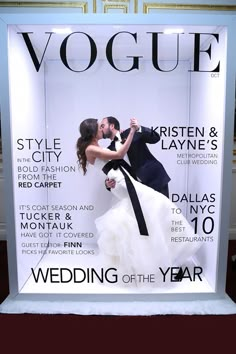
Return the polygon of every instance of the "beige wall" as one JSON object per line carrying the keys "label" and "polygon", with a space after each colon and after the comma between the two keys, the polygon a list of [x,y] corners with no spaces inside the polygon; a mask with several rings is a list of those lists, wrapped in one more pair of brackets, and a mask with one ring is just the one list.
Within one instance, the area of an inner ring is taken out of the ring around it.
{"label": "beige wall", "polygon": [[[48,1],[46,0],[36,1],[38,0],[19,1],[15,1],[12,0],[8,1],[0,1],[1,6],[9,5],[7,4],[11,3],[17,6],[21,6],[21,3],[27,2],[34,6],[39,2],[39,6],[47,6],[47,3],[50,2],[50,4],[55,3],[55,6],[65,7],[70,6],[72,2],[77,9],[81,9],[81,12],[96,13],[150,13],[154,13],[161,8],[168,6],[173,6],[174,3],[177,9],[179,4],[188,6],[192,7],[205,6],[224,6],[224,7],[236,5],[236,0],[191,0],[181,0],[177,1],[169,0],[162,1],[160,0],[156,1],[150,0],[101,0],[74,1],[66,0],[61,1],[53,0]],[[180,7],[183,9],[183,6]]]}

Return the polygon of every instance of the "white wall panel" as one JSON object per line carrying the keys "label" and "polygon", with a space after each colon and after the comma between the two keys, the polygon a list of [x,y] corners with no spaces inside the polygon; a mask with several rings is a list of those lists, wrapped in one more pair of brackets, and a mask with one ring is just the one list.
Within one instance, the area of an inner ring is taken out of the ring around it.
{"label": "white wall panel", "polygon": [[[49,4],[55,3],[55,6],[67,8],[72,6],[76,8],[79,13],[105,13],[109,14],[116,13],[120,14],[135,13],[145,13],[149,14],[158,12],[174,3],[177,9],[183,9],[188,5],[193,9],[198,5],[203,7],[204,6],[211,5],[213,10],[216,9],[221,10],[219,6],[224,6],[225,10],[230,10],[230,5],[232,10],[236,11],[236,0],[210,0],[206,1],[200,0],[185,0],[175,1],[171,0],[161,1],[155,1],[149,0],[145,1],[133,0],[119,0],[115,1],[109,0],[104,1],[102,0],[75,1],[65,0],[61,1],[51,0]],[[229,239],[236,239],[236,160],[232,168],[232,184],[231,205],[231,209],[229,231]],[[4,200],[3,196],[4,190],[4,181],[3,177],[2,164],[0,159],[0,240],[5,240],[6,238],[4,207]],[[28,3],[28,6],[39,6],[44,7],[49,6],[47,0],[35,1],[15,1],[12,0],[8,1],[0,1],[0,7],[11,6],[19,6],[19,7]]]}

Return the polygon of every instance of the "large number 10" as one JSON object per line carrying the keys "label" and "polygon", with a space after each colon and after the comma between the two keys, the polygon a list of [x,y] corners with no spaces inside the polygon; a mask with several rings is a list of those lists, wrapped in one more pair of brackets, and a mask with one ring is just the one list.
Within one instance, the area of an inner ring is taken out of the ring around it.
{"label": "large number 10", "polygon": [[[214,219],[211,217],[207,217],[203,219],[202,224],[202,229],[205,234],[210,234],[214,229]],[[197,234],[198,232],[198,217],[196,217],[190,221],[193,222],[194,222],[194,233]],[[207,225],[207,221],[208,223],[208,228]]]}

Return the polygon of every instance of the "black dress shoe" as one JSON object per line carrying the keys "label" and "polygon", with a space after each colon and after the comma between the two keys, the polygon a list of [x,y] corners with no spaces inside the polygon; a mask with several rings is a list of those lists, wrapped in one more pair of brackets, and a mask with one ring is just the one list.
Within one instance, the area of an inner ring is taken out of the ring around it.
{"label": "black dress shoe", "polygon": [[181,266],[177,274],[174,278],[175,280],[182,281],[184,272],[183,271],[182,267]]}

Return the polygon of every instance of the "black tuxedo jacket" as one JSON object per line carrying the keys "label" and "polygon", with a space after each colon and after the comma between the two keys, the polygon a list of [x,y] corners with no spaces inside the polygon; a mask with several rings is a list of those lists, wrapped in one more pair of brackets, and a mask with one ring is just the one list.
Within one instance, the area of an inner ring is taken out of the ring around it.
{"label": "black tuxedo jacket", "polygon": [[[136,132],[134,136],[131,144],[127,154],[131,165],[133,170],[136,175],[142,182],[144,184],[152,188],[157,191],[160,191],[171,180],[162,164],[152,155],[146,144],[153,144],[157,143],[160,139],[159,134],[153,130],[145,127],[141,127],[141,132]],[[130,128],[121,133],[122,140],[128,136]],[[108,148],[115,151],[115,143],[116,142],[112,141]]]}

